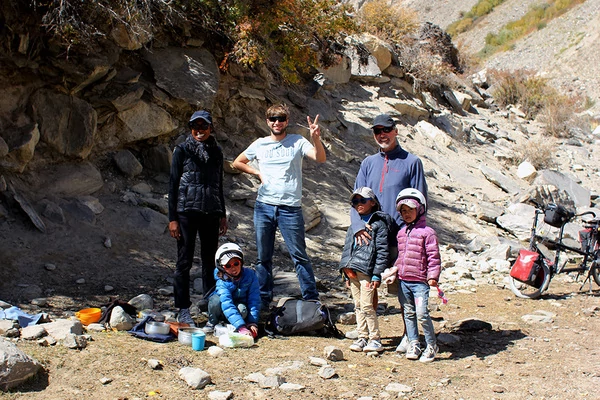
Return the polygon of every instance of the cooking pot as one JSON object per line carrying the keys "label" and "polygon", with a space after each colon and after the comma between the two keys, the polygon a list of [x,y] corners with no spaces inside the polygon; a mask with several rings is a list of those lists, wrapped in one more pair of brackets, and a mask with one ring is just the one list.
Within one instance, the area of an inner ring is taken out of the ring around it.
{"label": "cooking pot", "polygon": [[170,330],[170,325],[166,323],[162,322],[154,321],[148,321],[145,326],[145,333],[149,335],[158,334],[163,335],[165,335],[169,334]]}
{"label": "cooking pot", "polygon": [[198,333],[203,332],[202,328],[192,327],[182,327],[178,329],[178,341],[183,344],[189,346],[193,345],[192,344],[192,334],[194,333]]}

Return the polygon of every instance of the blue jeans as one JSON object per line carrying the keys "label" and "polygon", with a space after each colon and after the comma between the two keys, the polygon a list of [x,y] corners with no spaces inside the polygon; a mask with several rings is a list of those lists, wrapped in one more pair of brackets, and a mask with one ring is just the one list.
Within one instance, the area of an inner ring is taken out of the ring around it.
{"label": "blue jeans", "polygon": [[417,320],[421,324],[427,345],[435,346],[436,342],[435,330],[428,309],[428,303],[430,287],[427,283],[419,282],[411,282],[401,280],[398,295],[399,300],[403,307],[407,336],[410,341],[414,341],[419,339]]}
{"label": "blue jeans", "polygon": [[273,286],[272,261],[274,250],[275,235],[278,226],[294,263],[296,274],[298,278],[303,299],[308,300],[317,300],[319,296],[311,263],[306,252],[304,221],[301,207],[271,205],[257,201],[254,208],[254,223],[258,257],[256,268],[260,289],[260,293],[263,303],[269,303],[273,298]]}

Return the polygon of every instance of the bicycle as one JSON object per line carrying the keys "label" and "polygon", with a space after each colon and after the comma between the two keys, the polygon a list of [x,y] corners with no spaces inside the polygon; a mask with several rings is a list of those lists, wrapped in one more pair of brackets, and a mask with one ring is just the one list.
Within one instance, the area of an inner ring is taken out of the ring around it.
{"label": "bicycle", "polygon": [[[529,250],[522,249],[510,272],[510,288],[517,297],[534,299],[539,297],[548,289],[550,282],[555,274],[577,272],[577,280],[583,274],[585,278],[579,290],[581,290],[589,280],[590,292],[592,292],[592,278],[600,287],[600,221],[594,211],[587,211],[580,214],[576,214],[562,206],[554,204],[549,204],[545,207],[536,204],[536,208],[531,231]],[[566,224],[585,215],[593,215],[592,219],[585,221],[581,220],[585,229],[579,232],[579,248],[565,244],[564,231]],[[543,214],[545,223],[559,229],[558,240],[552,240],[538,234],[538,217]],[[567,265],[572,259],[561,260],[561,255],[568,255],[569,252],[584,257],[579,264],[572,267]],[[549,248],[554,250],[554,257],[545,255],[550,253]]]}

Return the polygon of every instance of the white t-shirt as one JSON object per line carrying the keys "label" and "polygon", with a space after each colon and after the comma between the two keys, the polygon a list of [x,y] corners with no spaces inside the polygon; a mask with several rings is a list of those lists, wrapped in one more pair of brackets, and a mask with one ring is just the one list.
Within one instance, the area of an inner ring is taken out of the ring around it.
{"label": "white t-shirt", "polygon": [[303,136],[296,134],[287,134],[285,138],[280,141],[273,141],[270,136],[257,139],[243,153],[249,161],[257,160],[260,172],[264,181],[258,190],[257,201],[273,205],[301,206],[302,188],[302,158],[315,147]]}

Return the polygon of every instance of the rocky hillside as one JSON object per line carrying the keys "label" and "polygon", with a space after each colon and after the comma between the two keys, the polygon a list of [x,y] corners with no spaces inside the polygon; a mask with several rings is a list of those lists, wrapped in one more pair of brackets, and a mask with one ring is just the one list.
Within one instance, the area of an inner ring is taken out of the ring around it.
{"label": "rocky hillside", "polygon": [[[553,20],[541,29],[535,31],[518,41],[511,51],[498,53],[484,63],[486,67],[504,70],[527,69],[537,71],[540,75],[548,78],[554,86],[560,88],[563,93],[590,98],[595,105],[589,110],[592,115],[598,115],[600,111],[600,84],[598,78],[600,74],[600,52],[597,48],[596,44],[600,38],[600,0],[587,0],[565,14]],[[545,0],[506,0],[488,15],[479,19],[472,29],[453,39],[462,52],[475,54],[483,48],[487,33],[498,33],[501,28],[510,22],[516,21],[529,11],[531,6],[545,3]],[[477,4],[477,0],[461,1],[406,0],[397,2],[415,9],[423,21],[430,21],[444,28],[459,18],[461,12],[469,11],[473,5]]]}

